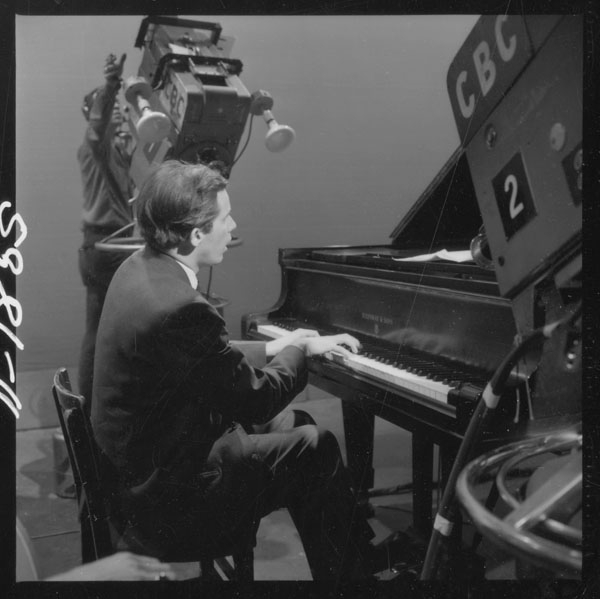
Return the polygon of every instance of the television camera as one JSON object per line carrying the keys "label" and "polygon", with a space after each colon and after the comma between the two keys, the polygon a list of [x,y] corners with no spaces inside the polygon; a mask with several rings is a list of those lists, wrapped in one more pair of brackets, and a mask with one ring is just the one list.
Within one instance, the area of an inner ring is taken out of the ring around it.
{"label": "television camera", "polygon": [[161,16],[150,16],[143,19],[134,46],[142,49],[143,53],[137,76],[126,79],[124,83],[124,94],[129,106],[129,127],[135,143],[130,174],[136,186],[140,185],[152,167],[167,159],[179,159],[189,162],[206,164],[218,169],[228,178],[244,147],[238,155],[238,148],[249,117],[262,116],[267,124],[266,147],[274,153],[283,150],[293,141],[295,133],[290,127],[278,124],[271,111],[274,102],[270,94],[262,89],[250,94],[240,79],[243,66],[241,60],[229,57],[235,38],[222,36],[222,26],[216,23]]}

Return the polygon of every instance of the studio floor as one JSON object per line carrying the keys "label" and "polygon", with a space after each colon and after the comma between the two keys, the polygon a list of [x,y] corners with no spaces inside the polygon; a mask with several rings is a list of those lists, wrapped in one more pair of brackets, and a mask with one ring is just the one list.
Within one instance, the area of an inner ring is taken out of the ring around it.
{"label": "studio floor", "polygon": [[[76,500],[57,496],[60,475],[55,457],[57,426],[41,426],[17,430],[16,467],[17,515],[30,538],[33,556],[41,579],[80,565],[80,538]],[[255,556],[255,580],[311,580],[310,574],[301,543],[287,511],[282,508],[263,519],[259,528]],[[411,456],[410,433],[377,418],[374,450],[375,488],[387,488],[411,482]],[[370,500],[375,512],[370,521],[376,534],[375,541],[381,541],[398,530],[406,531],[412,521],[412,497],[409,493],[374,497]],[[319,424],[334,431],[344,450],[342,417],[339,399],[310,392],[304,394],[298,401],[303,409],[309,412]],[[514,560],[483,541],[479,550],[486,559],[486,579],[513,579],[515,575]],[[182,576],[193,576],[196,570],[182,570]],[[197,568],[194,564],[182,568]],[[470,528],[467,521],[465,531]]]}

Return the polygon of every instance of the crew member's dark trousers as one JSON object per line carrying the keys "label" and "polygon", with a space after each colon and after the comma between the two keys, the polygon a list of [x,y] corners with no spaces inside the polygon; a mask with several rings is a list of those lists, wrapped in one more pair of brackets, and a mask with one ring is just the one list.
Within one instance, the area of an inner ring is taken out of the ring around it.
{"label": "crew member's dark trousers", "polygon": [[116,270],[129,254],[121,252],[112,252],[97,250],[94,244],[108,236],[113,230],[96,228],[84,228],[84,239],[83,244],[79,251],[79,269],[82,280],[86,288],[86,312],[85,331],[82,342],[80,352],[78,375],[78,386],[79,392],[85,399],[84,408],[89,415],[91,406],[95,344],[98,326],[106,294],[111,280]]}
{"label": "crew member's dark trousers", "polygon": [[369,541],[374,535],[366,519],[357,512],[349,475],[345,468],[337,440],[331,432],[317,427],[309,415],[301,411],[287,410],[266,425],[254,427],[254,434],[250,435],[258,453],[269,467],[272,477],[257,501],[258,516],[262,517],[281,507],[287,507],[301,538],[310,569],[314,580],[342,581],[366,578],[370,573],[367,563],[371,546]]}

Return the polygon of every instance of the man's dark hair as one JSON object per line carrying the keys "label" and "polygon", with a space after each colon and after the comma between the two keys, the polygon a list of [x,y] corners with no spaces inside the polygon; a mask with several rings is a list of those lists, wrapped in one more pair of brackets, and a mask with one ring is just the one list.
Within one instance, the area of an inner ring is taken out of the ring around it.
{"label": "man's dark hair", "polygon": [[222,175],[206,166],[198,164],[190,164],[175,160],[169,160],[164,162],[146,178],[141,187],[135,204],[137,217],[142,236],[149,246],[159,251],[175,248],[188,237],[193,228],[198,228],[206,234],[212,230],[213,221],[219,212],[216,195],[218,191],[226,188],[227,181]]}

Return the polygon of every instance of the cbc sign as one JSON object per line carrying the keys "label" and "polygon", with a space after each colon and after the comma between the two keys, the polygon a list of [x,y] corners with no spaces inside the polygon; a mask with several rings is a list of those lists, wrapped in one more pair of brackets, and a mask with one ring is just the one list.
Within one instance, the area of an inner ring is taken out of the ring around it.
{"label": "cbc sign", "polygon": [[447,86],[462,145],[466,145],[533,55],[524,21],[518,16],[499,15],[482,17],[471,32],[450,66],[447,77]]}

